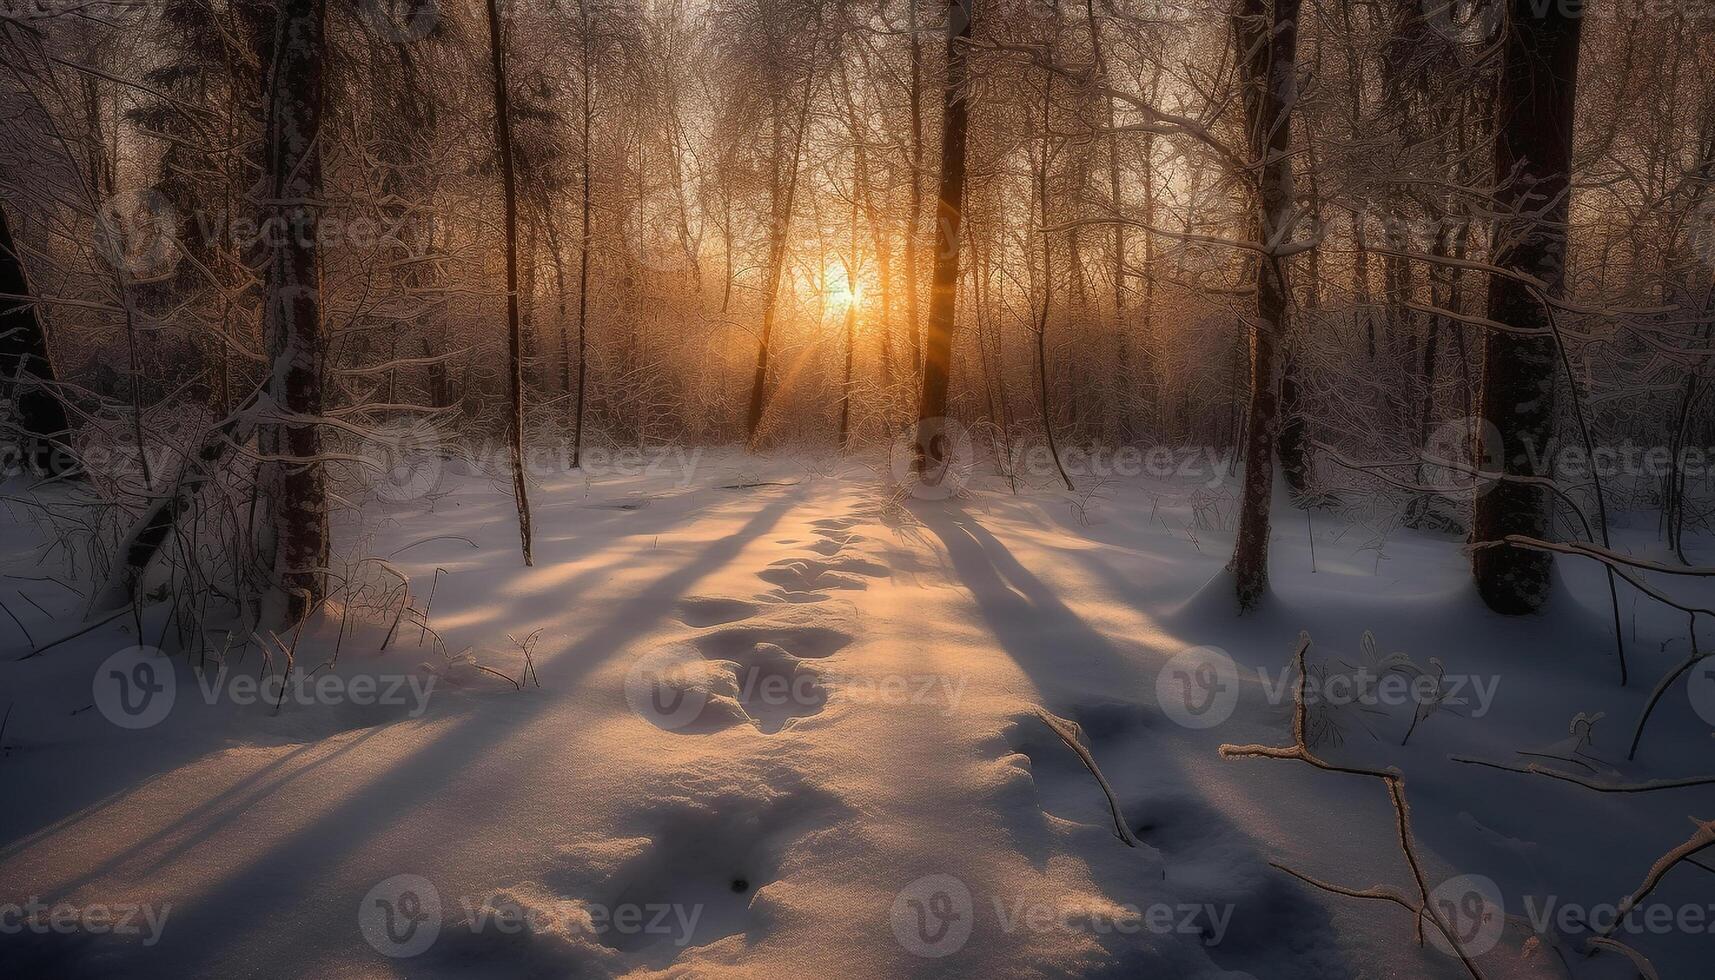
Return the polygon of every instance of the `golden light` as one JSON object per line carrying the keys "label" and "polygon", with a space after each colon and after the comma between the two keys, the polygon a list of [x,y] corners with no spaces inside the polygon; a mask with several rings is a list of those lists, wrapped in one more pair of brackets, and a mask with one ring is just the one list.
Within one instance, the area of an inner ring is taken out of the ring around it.
{"label": "golden light", "polygon": [[840,283],[833,286],[832,297],[832,303],[838,308],[843,309],[847,307],[861,307],[863,299],[862,284],[855,284]]}
{"label": "golden light", "polygon": [[864,299],[864,288],[861,279],[853,281],[843,269],[824,269],[818,282],[814,276],[807,276],[799,281],[798,289],[802,297],[807,301],[818,297],[825,314],[842,317],[850,310],[861,309]]}

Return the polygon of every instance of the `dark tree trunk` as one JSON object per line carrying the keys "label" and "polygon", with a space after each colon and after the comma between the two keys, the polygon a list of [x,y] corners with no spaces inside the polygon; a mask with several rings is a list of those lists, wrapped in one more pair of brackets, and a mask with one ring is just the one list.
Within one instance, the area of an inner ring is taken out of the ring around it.
{"label": "dark tree trunk", "polygon": [[525,566],[532,565],[532,533],[524,460],[524,411],[522,337],[519,303],[516,181],[514,167],[507,82],[498,0],[487,0],[497,152],[502,173],[505,220],[508,336],[508,365],[510,385],[510,406],[508,425],[514,490],[519,520],[522,556]]}
{"label": "dark tree trunk", "polygon": [[144,575],[179,520],[190,511],[204,485],[213,480],[228,463],[236,448],[249,442],[257,430],[256,407],[259,390],[243,402],[235,412],[206,431],[195,456],[189,459],[167,492],[155,497],[131,527],[117,549],[118,560],[92,603],[92,613],[116,609],[134,600]]}
{"label": "dark tree trunk", "polygon": [[[1301,506],[1309,506],[1313,503],[1311,483],[1314,473],[1308,418],[1305,413],[1302,382],[1303,352],[1308,344],[1308,332],[1317,319],[1314,315],[1320,308],[1320,253],[1314,249],[1308,253],[1304,301],[1304,309],[1313,316],[1295,318],[1294,329],[1288,339],[1281,381],[1280,411],[1281,415],[1278,449],[1283,478],[1293,500]],[[1311,213],[1318,228],[1321,223],[1321,194],[1315,150],[1315,133],[1307,128],[1305,135],[1306,153],[1306,182]]]}
{"label": "dark tree trunk", "polygon": [[289,622],[302,617],[324,594],[329,551],[328,505],[319,425],[323,410],[323,369],[327,351],[321,305],[321,259],[318,230],[323,189],[323,156],[319,139],[324,111],[324,67],[326,55],[326,0],[281,0],[270,97],[267,154],[270,188],[266,205],[278,227],[292,229],[270,253],[265,280],[264,334],[272,367],[266,388],[274,411],[291,419],[269,425],[264,434],[266,455],[274,458],[265,468],[264,487],[270,507],[269,557],[274,585],[285,602],[283,613]]}
{"label": "dark tree trunk", "polygon": [[593,44],[587,0],[580,0],[579,8],[582,39],[582,123],[580,132],[581,146],[581,230],[579,263],[577,379],[573,416],[573,433],[570,465],[575,469],[580,465],[586,400],[589,266],[591,243],[591,126],[593,118],[592,94]]}
{"label": "dark tree trunk", "polygon": [[848,302],[844,318],[845,348],[844,368],[841,389],[840,412],[838,432],[838,443],[842,452],[849,450],[851,402],[853,391],[853,374],[856,334],[857,306],[855,302]]}
{"label": "dark tree trunk", "polygon": [[[1250,156],[1261,166],[1256,197],[1261,242],[1271,248],[1286,243],[1292,211],[1291,118],[1296,98],[1296,51],[1300,2],[1291,0],[1242,0],[1233,20],[1236,49],[1246,66],[1245,99]],[[1280,418],[1281,349],[1289,335],[1290,287],[1284,260],[1267,253],[1258,261],[1257,313],[1251,332],[1250,397],[1245,433],[1244,465],[1238,533],[1229,569],[1233,573],[1240,611],[1254,607],[1266,592],[1268,583],[1268,550],[1275,450]]]}
{"label": "dark tree trunk", "polygon": [[[1075,489],[1062,464],[1054,429],[1047,369],[1046,333],[1053,301],[1052,238],[1047,229],[1050,223],[1048,178],[1052,155],[1050,121],[1053,75],[1051,70],[1045,74],[1041,118],[1041,159],[1036,174],[1036,188],[1040,219],[1043,227],[1042,250],[1043,297],[1034,327],[1039,406],[1047,447],[1067,490]],[[1075,256],[1078,250],[1075,239],[1071,244],[1071,253]]]}
{"label": "dark tree trunk", "polygon": [[1281,376],[1280,389],[1278,451],[1284,481],[1291,498],[1302,507],[1312,504],[1311,488],[1312,464],[1309,448],[1310,442],[1303,406],[1303,393],[1301,381],[1302,363],[1299,347],[1302,340],[1295,338],[1288,341]]}
{"label": "dark tree trunk", "polygon": [[436,354],[426,336],[421,339],[421,345],[423,356],[430,359],[426,364],[426,373],[430,406],[436,408],[446,408],[451,402],[447,367],[443,357]]}
{"label": "dark tree trunk", "polygon": [[[1564,278],[1577,67],[1582,20],[1559,6],[1513,0],[1498,89],[1498,111],[1494,145],[1497,214],[1521,213],[1515,226],[1498,228],[1494,265],[1540,279],[1558,293]],[[1533,454],[1545,455],[1554,427],[1557,352],[1542,299],[1516,280],[1496,275],[1489,280],[1487,318],[1510,327],[1543,331],[1528,335],[1491,330],[1486,334],[1480,415],[1503,442],[1500,447],[1486,446],[1479,459],[1499,459],[1506,474],[1550,476],[1532,469]],[[1490,608],[1505,614],[1529,613],[1541,607],[1550,592],[1551,554],[1507,546],[1474,549],[1472,566],[1479,593]],[[1501,480],[1475,501],[1473,542],[1494,542],[1514,534],[1544,539],[1550,532],[1553,502],[1547,487]]]}
{"label": "dark tree trunk", "polygon": [[966,165],[968,102],[968,43],[972,35],[977,0],[948,0],[946,7],[946,76],[944,93],[940,183],[937,201],[936,246],[931,284],[930,307],[923,353],[923,368],[915,453],[925,478],[938,479],[945,469],[947,444],[942,426],[947,413],[952,341],[956,308]]}
{"label": "dark tree trunk", "polygon": [[57,391],[54,367],[44,326],[32,299],[31,287],[4,211],[0,208],[0,382],[12,399],[14,420],[21,433],[19,462],[26,472],[38,476],[57,476],[75,472],[76,464],[70,448],[71,418]]}

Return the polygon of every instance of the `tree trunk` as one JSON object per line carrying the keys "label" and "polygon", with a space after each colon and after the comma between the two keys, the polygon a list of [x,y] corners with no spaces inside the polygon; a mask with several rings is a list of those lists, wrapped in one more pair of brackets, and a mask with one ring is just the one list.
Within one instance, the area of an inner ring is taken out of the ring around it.
{"label": "tree trunk", "polygon": [[856,334],[857,305],[855,301],[848,301],[844,317],[845,349],[844,367],[841,394],[838,439],[839,449],[843,452],[849,449],[850,439],[850,416],[853,382],[853,374]]}
{"label": "tree trunk", "polygon": [[885,421],[890,416],[888,401],[892,393],[893,377],[891,328],[892,324],[891,249],[876,206],[874,189],[871,184],[866,143],[867,131],[860,124],[855,103],[848,84],[846,94],[849,126],[854,143],[854,195],[860,198],[876,258],[880,305],[879,316],[875,325],[881,372],[882,416]]}
{"label": "tree trunk", "polygon": [[[1125,225],[1117,221],[1112,224],[1112,264],[1114,323],[1116,343],[1115,383],[1121,396],[1116,405],[1123,416],[1121,420],[1122,431],[1130,431],[1130,406],[1125,394],[1133,387],[1129,365],[1130,359],[1126,316]],[[1115,106],[1111,93],[1104,92],[1102,98],[1105,116],[1109,206],[1116,218],[1121,211],[1122,191],[1119,137],[1115,127]],[[1094,0],[1084,0],[1096,80],[1104,87],[1111,85],[1110,73],[1105,59],[1099,22],[1094,9]]]}
{"label": "tree trunk", "polygon": [[910,78],[908,94],[911,122],[909,213],[905,233],[903,260],[906,266],[906,308],[910,358],[907,374],[914,377],[923,369],[923,339],[920,313],[918,244],[922,206],[923,137],[921,99],[922,87],[922,56],[918,12],[919,0],[907,0],[908,30],[910,41]]}
{"label": "tree trunk", "polygon": [[30,284],[4,210],[0,209],[0,297],[0,383],[11,396],[16,423],[22,434],[19,462],[31,476],[58,476],[76,472],[76,463],[70,448],[71,418],[55,387],[56,377],[46,332],[32,297]]}
{"label": "tree trunk", "polygon": [[[1308,345],[1308,330],[1319,318],[1311,316],[1296,319],[1287,346],[1281,381],[1280,412],[1281,416],[1278,449],[1283,478],[1294,502],[1306,507],[1312,503],[1311,482],[1314,475],[1308,420],[1304,414],[1302,377],[1304,352]],[[1308,126],[1305,131],[1306,159],[1306,180],[1310,210],[1317,228],[1321,227],[1321,195],[1315,150],[1315,132]],[[1308,253],[1304,303],[1305,311],[1315,314],[1320,308],[1320,267],[1319,250],[1313,249]]]}
{"label": "tree trunk", "polygon": [[507,81],[498,0],[487,0],[497,152],[502,172],[505,226],[510,407],[508,424],[514,491],[518,513],[523,563],[532,566],[532,533],[524,461],[524,409],[522,343],[519,302],[516,181],[514,169]]}
{"label": "tree trunk", "polygon": [[579,5],[583,53],[581,149],[581,230],[579,262],[577,380],[573,416],[573,434],[570,466],[575,469],[580,466],[586,398],[589,265],[591,245],[591,151],[593,41],[586,0],[580,0]]}
{"label": "tree trunk", "polygon": [[190,511],[204,485],[216,478],[237,447],[248,443],[256,431],[258,389],[229,416],[206,431],[195,456],[187,459],[181,471],[166,493],[156,496],[133,524],[117,548],[118,560],[92,602],[92,614],[117,609],[133,601],[146,572],[180,518]]}
{"label": "tree trunk", "polygon": [[[1050,224],[1048,178],[1052,154],[1050,120],[1053,74],[1051,69],[1045,74],[1041,118],[1041,159],[1036,174],[1036,186],[1040,219],[1043,228],[1042,247],[1043,296],[1035,327],[1035,349],[1041,419],[1048,450],[1068,491],[1075,489],[1062,464],[1054,430],[1047,370],[1046,332],[1050,316],[1053,296],[1052,239],[1047,229]],[[1076,255],[1077,245],[1075,238],[1071,244],[1071,252]]]}
{"label": "tree trunk", "polygon": [[[265,279],[264,334],[272,366],[267,389],[273,412],[288,419],[271,423],[265,434],[264,486],[268,501],[271,536],[265,539],[265,553],[286,622],[298,620],[324,595],[329,551],[328,509],[319,425],[323,410],[323,368],[327,350],[321,306],[321,259],[318,230],[323,193],[323,157],[320,138],[324,109],[325,17],[327,0],[281,0],[271,82],[267,147],[270,187],[266,205],[278,227],[293,229],[271,250]],[[264,614],[275,619],[275,610],[264,605]]]}
{"label": "tree trunk", "polygon": [[[774,181],[775,189],[771,203],[771,224],[770,245],[759,346],[747,416],[747,446],[758,447],[767,401],[767,378],[773,327],[777,315],[778,299],[799,175],[800,164],[808,122],[815,79],[815,52],[813,48],[806,72],[789,169],[785,176]],[[775,165],[777,169],[782,150],[776,111]],[[781,178],[786,182],[782,193],[780,185]]]}
{"label": "tree trunk", "polygon": [[[1300,0],[1242,0],[1232,20],[1239,60],[1246,64],[1245,99],[1250,156],[1261,167],[1256,197],[1261,241],[1271,250],[1286,242],[1292,213],[1291,119],[1296,97],[1296,53]],[[1230,566],[1241,611],[1252,609],[1267,592],[1268,552],[1276,438],[1279,426],[1280,349],[1289,333],[1290,289],[1284,260],[1267,253],[1258,261],[1257,313],[1251,332],[1250,397],[1245,435],[1245,456],[1238,533]]]}
{"label": "tree trunk", "polygon": [[946,76],[944,93],[940,183],[937,201],[936,243],[927,329],[923,351],[923,373],[914,453],[925,479],[938,480],[945,470],[947,444],[942,426],[947,413],[952,341],[956,308],[956,288],[959,275],[961,231],[966,165],[968,98],[968,45],[974,25],[976,0],[946,0]]}
{"label": "tree trunk", "polygon": [[[1540,279],[1557,293],[1564,279],[1577,68],[1582,19],[1557,5],[1543,7],[1528,0],[1512,0],[1510,28],[1503,48],[1494,149],[1497,214],[1521,213],[1518,226],[1497,228],[1494,265]],[[1532,469],[1532,453],[1545,454],[1554,429],[1557,348],[1541,298],[1515,280],[1496,275],[1489,280],[1487,318],[1509,326],[1546,331],[1535,336],[1490,330],[1486,335],[1480,412],[1485,432],[1498,432],[1503,444],[1485,447],[1480,459],[1499,459],[1506,474],[1550,476]],[[1552,555],[1510,546],[1474,549],[1471,563],[1479,593],[1491,609],[1508,615],[1537,611],[1549,596]],[[1493,542],[1514,534],[1543,538],[1551,532],[1552,499],[1547,487],[1503,480],[1495,484],[1474,503],[1473,542]]]}

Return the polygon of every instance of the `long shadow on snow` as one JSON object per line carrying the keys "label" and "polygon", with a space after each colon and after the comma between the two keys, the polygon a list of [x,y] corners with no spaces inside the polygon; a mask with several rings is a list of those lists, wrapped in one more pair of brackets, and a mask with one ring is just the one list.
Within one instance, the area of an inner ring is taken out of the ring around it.
{"label": "long shadow on snow", "polygon": [[[1235,901],[1230,930],[1221,944],[1204,948],[1211,961],[1223,969],[1260,970],[1267,976],[1351,977],[1357,972],[1325,937],[1332,935],[1327,906],[1269,867],[1256,840],[1233,824],[1184,771],[1164,772],[1175,756],[1157,734],[1105,723],[1090,723],[1092,751],[1121,798],[1141,802],[1154,823],[1138,828],[1146,841],[1160,846],[1170,879],[1177,860],[1190,863],[1217,847],[1244,873],[1250,886],[1243,894],[1224,896]],[[1154,676],[1141,669],[1124,669],[1126,659],[1107,637],[1090,626],[971,515],[961,509],[924,507],[916,515],[944,546],[956,574],[971,594],[995,638],[1044,695],[1048,709],[1087,722],[1110,721],[1116,707],[1112,696],[1093,697],[1067,681],[1067,659],[1100,658],[1126,677],[1118,687],[1138,694],[1137,704],[1153,713]],[[1142,903],[1143,897],[1125,893],[1139,883],[1136,864],[1119,860],[1090,868],[1116,903]],[[1115,950],[1116,962],[1099,976],[1125,976],[1156,961],[1146,933],[1133,951]],[[1140,748],[1152,771],[1138,775],[1113,765],[1114,750],[1128,740]],[[1183,894],[1184,901],[1220,903],[1220,884],[1210,884],[1211,894]],[[1176,880],[1173,884],[1183,892],[1199,886]],[[1126,851],[1116,840],[1116,858]]]}
{"label": "long shadow on snow", "polygon": [[[162,943],[147,951],[150,975],[204,975],[222,960],[220,953],[256,931],[278,929],[287,912],[313,903],[312,920],[297,925],[300,931],[321,936],[350,936],[345,950],[367,961],[373,956],[356,927],[355,912],[362,894],[322,895],[315,891],[333,869],[390,826],[376,817],[424,803],[491,747],[517,735],[553,700],[517,701],[515,710],[473,711],[434,741],[422,746],[410,759],[385,772],[365,788],[232,873],[221,885],[176,907]],[[672,614],[674,604],[691,586],[735,557],[747,543],[768,532],[797,501],[784,496],[762,507],[738,532],[709,545],[694,560],[669,573],[616,607],[606,621],[555,660],[583,666],[574,674],[559,673],[558,683],[572,683],[645,627]],[[425,870],[422,856],[408,855],[383,864],[398,870]]]}

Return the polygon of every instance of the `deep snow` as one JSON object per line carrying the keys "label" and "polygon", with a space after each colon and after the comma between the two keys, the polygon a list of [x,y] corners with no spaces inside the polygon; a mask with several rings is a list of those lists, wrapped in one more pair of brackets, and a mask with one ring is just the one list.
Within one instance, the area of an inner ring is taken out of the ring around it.
{"label": "deep snow", "polygon": [[[1686,654],[1684,618],[1621,592],[1633,682],[1620,689],[1600,570],[1566,558],[1549,615],[1511,620],[1487,613],[1472,593],[1457,539],[1387,527],[1359,512],[1276,510],[1272,599],[1254,616],[1235,618],[1221,569],[1231,545],[1229,497],[1196,481],[1110,481],[1075,495],[982,477],[953,500],[896,499],[882,466],[706,452],[639,476],[570,476],[535,487],[536,568],[520,567],[511,501],[491,481],[453,473],[343,519],[340,541],[396,564],[433,633],[408,615],[382,653],[392,616],[372,602],[352,611],[342,639],[337,602],[296,644],[295,677],[342,653],[301,688],[251,690],[264,661],[255,645],[226,670],[142,653],[129,616],[37,657],[10,621],[0,622],[0,743],[0,974],[163,976],[852,976],[1459,977],[1459,961],[1415,940],[1403,909],[1322,893],[1269,866],[1272,860],[1341,886],[1412,889],[1381,783],[1286,761],[1220,759],[1221,743],[1288,743],[1295,639],[1307,631],[1315,690],[1335,702],[1359,668],[1437,662],[1458,699],[1409,727],[1419,704],[1392,687],[1379,704],[1325,705],[1315,712],[1322,753],[1344,762],[1401,768],[1429,878],[1473,944],[1486,977],[1633,977],[1620,956],[1581,957],[1578,936],[1533,937],[1529,922],[1611,905],[1635,889],[1655,859],[1715,813],[1715,786],[1621,795],[1450,761],[1456,754],[1518,765],[1536,761],[1625,782],[1714,774],[1715,673],[1698,670],[1664,697],[1634,764],[1624,761],[1633,725],[1654,680]],[[1708,977],[1715,898],[1708,869],[1680,866],[1650,900],[1670,926],[1620,934],[1670,977]],[[75,629],[83,608],[38,565],[40,528],[14,507],[7,511],[0,597],[40,642]],[[1035,714],[1037,706],[1077,723],[1142,847],[1122,843],[1097,780]],[[1487,881],[1513,921],[1483,919]],[[1579,714],[1600,714],[1585,745],[1573,731]]]}

